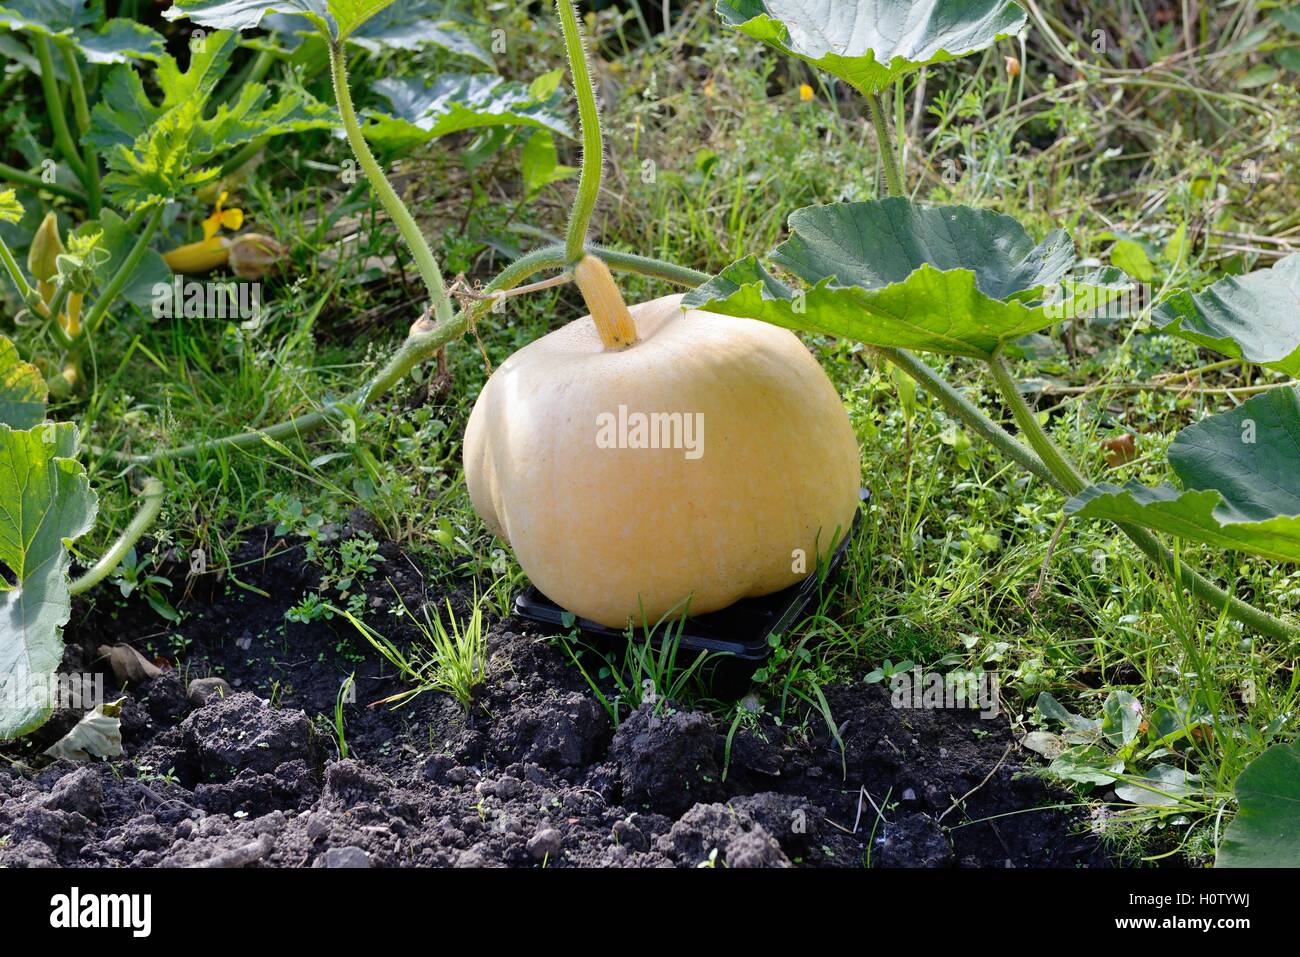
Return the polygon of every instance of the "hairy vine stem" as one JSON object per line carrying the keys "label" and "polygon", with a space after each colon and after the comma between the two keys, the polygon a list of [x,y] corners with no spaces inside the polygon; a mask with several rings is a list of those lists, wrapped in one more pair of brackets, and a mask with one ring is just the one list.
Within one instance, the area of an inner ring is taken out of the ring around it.
{"label": "hairy vine stem", "polygon": [[87,182],[87,172],[69,129],[61,95],[58,85],[49,40],[38,32],[32,36],[32,44],[40,66],[42,91],[45,99],[56,144],[71,169],[84,186]]}
{"label": "hairy vine stem", "polygon": [[450,322],[453,317],[453,305],[447,293],[442,274],[427,240],[415,219],[395,191],[365,140],[353,103],[347,77],[346,56],[342,41],[332,41],[329,46],[331,73],[335,97],[350,146],[364,174],[374,190],[378,199],[398,229],[412,255],[429,294],[433,313],[440,322]]}
{"label": "hairy vine stem", "polygon": [[[1300,641],[1300,628],[1233,596],[1181,562],[1150,530],[1127,523],[1116,523],[1118,528],[1165,574],[1188,589],[1196,598],[1214,609],[1222,611],[1267,636],[1290,642]],[[1010,408],[1019,428],[1034,449],[1048,465],[1068,494],[1074,495],[1086,488],[1089,482],[1079,469],[1051,440],[1021,395],[1001,354],[992,357],[988,364],[1004,400]]]}
{"label": "hairy vine stem", "polygon": [[[79,134],[84,137],[90,127],[91,117],[85,85],[75,51],[71,46],[60,45],[70,79],[70,86],[75,118]],[[86,173],[84,183],[87,193],[87,205],[91,218],[99,216],[102,202],[100,177],[96,147],[87,141],[82,148],[82,159]]]}
{"label": "hairy vine stem", "polygon": [[21,268],[4,240],[0,236],[0,265],[8,275],[24,305],[31,307],[40,300],[39,294],[31,286]]}
{"label": "hairy vine stem", "polygon": [[881,155],[888,193],[892,196],[906,196],[901,172],[898,165],[898,156],[894,140],[889,129],[888,120],[878,93],[869,93],[867,97]]}
{"label": "hairy vine stem", "polygon": [[[1011,413],[1032,451],[988,418],[972,403],[954,389],[926,363],[904,350],[878,349],[938,400],[945,408],[1004,453],[1069,497],[1078,493],[1090,483],[1080,470],[1050,439],[1018,391],[1014,378],[1000,354],[992,356],[987,364]],[[1226,613],[1264,635],[1288,642],[1300,641],[1300,626],[1284,621],[1232,595],[1180,561],[1150,530],[1126,523],[1116,525],[1158,569],[1212,609]],[[905,196],[895,163],[895,145],[877,96],[871,95],[869,99],[882,154],[890,195]]]}
{"label": "hairy vine stem", "polygon": [[64,198],[83,205],[88,204],[88,198],[86,194],[72,187],[63,185],[56,182],[46,182],[38,175],[5,164],[0,162],[0,179],[22,186],[37,192],[44,191]]}
{"label": "hairy vine stem", "polygon": [[1064,486],[1041,459],[990,418],[973,402],[939,375],[930,365],[906,350],[896,349],[880,349],[876,350],[911,377],[937,400],[952,415],[960,419],[970,428],[1004,454],[1057,489],[1064,492]]}
{"label": "hairy vine stem", "polygon": [[582,158],[579,182],[566,233],[565,250],[569,266],[575,265],[584,256],[590,220],[598,199],[603,169],[604,153],[598,108],[589,65],[573,0],[556,0],[578,106],[582,143]]}
{"label": "hairy vine stem", "polygon": [[165,497],[163,484],[158,479],[150,477],[146,480],[140,494],[143,501],[138,512],[119,537],[92,567],[69,584],[69,593],[74,596],[89,590],[98,584],[119,566],[128,551],[140,538],[156,518],[160,511]]}

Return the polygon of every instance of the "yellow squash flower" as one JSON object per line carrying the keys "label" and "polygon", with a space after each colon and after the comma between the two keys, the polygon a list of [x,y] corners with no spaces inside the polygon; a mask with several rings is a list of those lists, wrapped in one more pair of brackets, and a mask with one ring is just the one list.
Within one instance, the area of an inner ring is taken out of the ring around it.
{"label": "yellow squash flower", "polygon": [[244,216],[242,209],[236,208],[225,209],[224,205],[229,195],[228,191],[222,191],[217,198],[212,214],[203,221],[202,228],[205,239],[212,239],[222,228],[232,231],[236,231],[243,226]]}
{"label": "yellow squash flower", "polygon": [[224,205],[229,195],[227,191],[222,191],[217,198],[213,211],[201,224],[204,237],[201,241],[182,245],[163,254],[164,260],[173,271],[179,273],[204,273],[225,265],[230,257],[225,240],[219,235],[222,229],[236,230],[242,227],[244,220],[243,210],[235,207],[226,210]]}

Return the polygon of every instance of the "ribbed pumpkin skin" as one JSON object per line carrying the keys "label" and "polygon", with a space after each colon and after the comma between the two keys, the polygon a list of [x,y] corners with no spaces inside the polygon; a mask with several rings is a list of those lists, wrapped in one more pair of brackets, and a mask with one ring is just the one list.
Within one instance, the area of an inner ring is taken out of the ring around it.
{"label": "ribbed pumpkin skin", "polygon": [[[631,307],[641,341],[625,351],[605,351],[591,317],[577,320],[521,348],[491,375],[471,414],[464,441],[464,470],[473,505],[489,528],[512,546],[524,572],[542,593],[576,615],[619,629],[645,615],[651,623],[689,597],[691,615],[722,609],[742,598],[772,593],[799,581],[850,527],[858,504],[860,466],[857,442],[840,398],[816,360],[791,332],[760,322],[680,309],[680,296],[670,296]],[[617,415],[620,404],[630,412],[704,413],[702,456],[690,460],[681,448],[603,448],[597,442],[601,413]],[[796,548],[807,555],[806,572],[792,570]]]}

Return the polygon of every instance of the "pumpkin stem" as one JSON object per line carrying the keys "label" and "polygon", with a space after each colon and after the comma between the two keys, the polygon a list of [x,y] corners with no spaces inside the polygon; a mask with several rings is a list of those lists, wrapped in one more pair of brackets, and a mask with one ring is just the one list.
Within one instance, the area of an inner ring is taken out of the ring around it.
{"label": "pumpkin stem", "polygon": [[585,255],[573,270],[574,278],[589,309],[606,350],[620,350],[633,344],[638,340],[635,323],[615,282],[606,264],[595,256]]}

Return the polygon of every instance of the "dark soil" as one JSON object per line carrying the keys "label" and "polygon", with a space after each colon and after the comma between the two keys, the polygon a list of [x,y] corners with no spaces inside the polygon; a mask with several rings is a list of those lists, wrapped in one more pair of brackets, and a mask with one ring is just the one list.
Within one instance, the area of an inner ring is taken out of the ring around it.
{"label": "dark soil", "polygon": [[[450,697],[428,692],[401,709],[366,706],[404,687],[344,620],[288,624],[283,613],[319,581],[296,539],[276,539],[267,531],[250,538],[232,559],[242,585],[207,577],[191,583],[181,626],[168,626],[138,598],[122,604],[110,589],[74,609],[64,669],[107,669],[95,648],[127,641],[150,658],[179,656],[183,666],[124,691],[124,758],[82,766],[39,758],[40,752],[76,722],[78,715],[61,713],[29,740],[0,750],[0,866],[695,866],[712,861],[720,866],[1102,866],[1106,860],[1081,820],[1046,806],[1069,801],[1026,770],[1036,758],[1012,746],[1006,722],[982,720],[974,710],[896,710],[885,688],[863,684],[826,690],[844,745],[843,755],[818,714],[788,715],[784,729],[766,714],[738,730],[730,745],[715,718],[666,703],[641,708],[616,729],[578,671],[549,636],[514,618],[494,623],[489,636],[488,677],[468,713]],[[410,640],[389,611],[394,587],[412,609],[430,598],[416,564],[386,544],[380,574],[368,591],[369,622],[389,636]],[[331,719],[341,685],[355,671],[358,703],[345,706],[349,759],[341,761]],[[190,679],[224,677],[233,691],[194,708],[186,697]]]}

